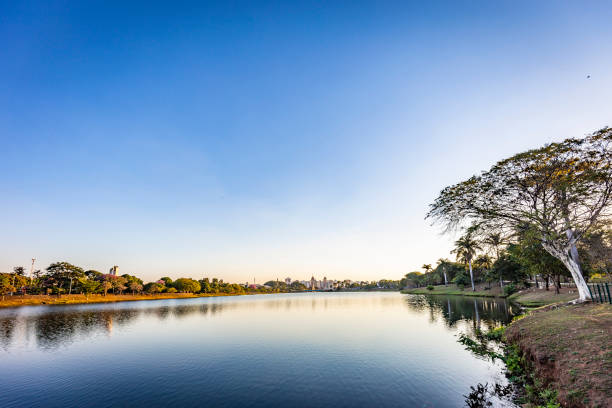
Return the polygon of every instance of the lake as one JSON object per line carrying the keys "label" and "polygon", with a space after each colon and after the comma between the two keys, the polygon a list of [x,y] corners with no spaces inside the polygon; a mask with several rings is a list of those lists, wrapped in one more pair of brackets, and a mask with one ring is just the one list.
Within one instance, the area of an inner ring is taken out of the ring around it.
{"label": "lake", "polygon": [[513,307],[501,299],[405,295],[395,292],[354,292],[350,293],[308,293],[181,299],[64,306],[37,306],[0,310],[0,407],[54,407],[167,406],[254,407],[277,406],[304,407],[458,407],[464,405],[464,396],[478,383],[507,383],[500,365],[474,356],[457,342],[457,333],[490,328],[512,320]]}

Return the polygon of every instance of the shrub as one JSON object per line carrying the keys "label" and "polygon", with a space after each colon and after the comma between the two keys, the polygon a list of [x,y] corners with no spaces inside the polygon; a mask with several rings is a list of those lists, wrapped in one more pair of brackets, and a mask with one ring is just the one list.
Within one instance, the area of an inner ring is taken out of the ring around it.
{"label": "shrub", "polygon": [[463,284],[457,284],[457,286],[462,292],[465,288],[465,285]]}
{"label": "shrub", "polygon": [[507,285],[504,287],[504,294],[507,296],[511,295],[517,292],[517,290],[516,286],[512,283]]}
{"label": "shrub", "polygon": [[181,278],[174,281],[173,286],[180,292],[184,292],[189,293],[198,292],[201,290],[201,286],[199,282],[192,279],[186,278]]}
{"label": "shrub", "polygon": [[500,326],[502,327],[495,328],[491,330],[485,335],[487,339],[495,341],[501,341],[503,335],[505,331],[505,326]]}
{"label": "shrub", "polygon": [[166,288],[165,292],[168,293],[176,293],[177,291],[177,289],[173,287],[168,287],[170,288]]}
{"label": "shrub", "polygon": [[465,272],[461,271],[462,272],[457,273],[455,277],[453,278],[452,282],[456,284],[458,286],[465,286],[470,284],[470,280],[469,276],[466,275]]}
{"label": "shrub", "polygon": [[434,290],[434,286],[430,285],[428,285],[427,288],[427,290],[432,291]]}

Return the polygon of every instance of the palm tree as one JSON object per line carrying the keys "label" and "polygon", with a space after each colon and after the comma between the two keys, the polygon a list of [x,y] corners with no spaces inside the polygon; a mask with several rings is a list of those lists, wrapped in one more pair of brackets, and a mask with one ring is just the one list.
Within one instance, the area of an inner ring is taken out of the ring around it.
{"label": "palm tree", "polygon": [[425,270],[425,276],[424,274],[427,283],[429,284],[433,284],[436,282],[433,282],[433,276],[429,273],[433,271],[432,265],[430,264],[424,264],[421,268]]}
{"label": "palm tree", "polygon": [[441,268],[443,273],[444,279],[444,283],[446,287],[448,284],[447,276],[446,271],[447,264],[451,262],[446,259],[441,258],[437,261],[438,265],[438,268],[442,267]]}
{"label": "palm tree", "polygon": [[[500,258],[500,247],[504,244],[505,240],[500,233],[489,233],[485,238],[483,242],[490,248],[495,252],[496,260]],[[500,270],[500,277],[499,275],[500,282],[500,286],[503,290],[503,279]]]}
{"label": "palm tree", "polygon": [[457,259],[465,264],[469,265],[470,276],[471,280],[472,290],[475,291],[475,287],[474,283],[472,265],[472,260],[475,256],[477,251],[481,249],[478,242],[472,238],[471,234],[468,232],[458,240],[455,243],[455,249],[450,252],[457,254]]}

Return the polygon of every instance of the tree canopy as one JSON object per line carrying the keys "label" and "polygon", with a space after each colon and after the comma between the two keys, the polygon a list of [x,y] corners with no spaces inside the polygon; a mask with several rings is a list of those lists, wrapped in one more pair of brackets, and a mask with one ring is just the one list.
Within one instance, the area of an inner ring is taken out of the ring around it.
{"label": "tree canopy", "polygon": [[511,232],[528,225],[536,231],[544,249],[563,263],[572,274],[582,300],[590,298],[580,267],[576,244],[601,223],[609,224],[612,219],[612,128],[605,128],[582,139],[569,139],[515,155],[496,164],[489,170],[460,183],[444,188],[431,206],[427,217],[450,229],[471,224],[488,231]]}

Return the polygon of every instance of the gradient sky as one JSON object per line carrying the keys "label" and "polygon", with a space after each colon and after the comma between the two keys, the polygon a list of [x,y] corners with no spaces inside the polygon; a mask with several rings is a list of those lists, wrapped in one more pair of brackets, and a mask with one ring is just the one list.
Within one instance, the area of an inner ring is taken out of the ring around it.
{"label": "gradient sky", "polygon": [[38,269],[60,259],[104,272],[117,263],[122,273],[136,274],[147,280],[162,276],[219,277],[229,281],[264,280],[279,278],[394,279],[448,254],[454,236],[445,236],[423,219],[428,205],[445,185],[458,182],[511,154],[549,142],[582,135],[612,123],[612,4],[608,2],[515,1],[417,2],[158,2],[11,2],[0,2],[0,272],[36,259]]}

